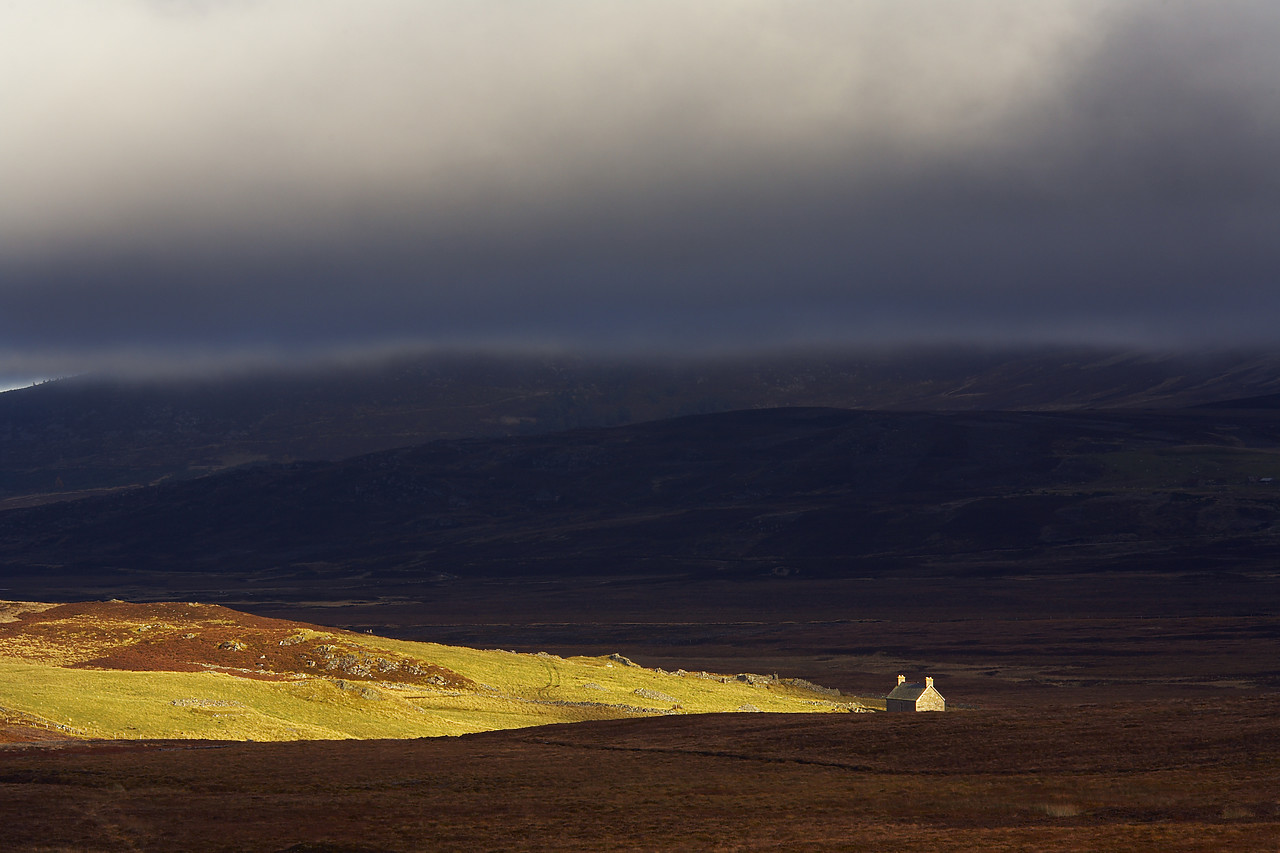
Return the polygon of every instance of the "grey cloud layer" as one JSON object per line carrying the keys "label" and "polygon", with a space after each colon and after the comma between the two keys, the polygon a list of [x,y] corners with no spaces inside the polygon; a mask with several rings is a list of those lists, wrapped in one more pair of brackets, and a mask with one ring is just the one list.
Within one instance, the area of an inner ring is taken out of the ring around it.
{"label": "grey cloud layer", "polygon": [[935,338],[1078,339],[1168,343],[1275,339],[1266,312],[1277,307],[1280,119],[1280,9],[1267,2],[857,1],[704,0],[699,2],[313,0],[101,3],[48,1],[1,6],[0,99],[0,348],[11,363],[147,352],[316,349],[421,342],[676,346]]}

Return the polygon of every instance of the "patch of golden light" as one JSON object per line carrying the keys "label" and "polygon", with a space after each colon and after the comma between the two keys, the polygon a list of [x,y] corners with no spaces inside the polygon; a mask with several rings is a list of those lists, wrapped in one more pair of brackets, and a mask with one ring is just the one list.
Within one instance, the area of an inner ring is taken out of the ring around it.
{"label": "patch of golden light", "polygon": [[41,612],[52,608],[58,605],[48,603],[0,600],[0,623],[7,623],[18,621],[23,613]]}

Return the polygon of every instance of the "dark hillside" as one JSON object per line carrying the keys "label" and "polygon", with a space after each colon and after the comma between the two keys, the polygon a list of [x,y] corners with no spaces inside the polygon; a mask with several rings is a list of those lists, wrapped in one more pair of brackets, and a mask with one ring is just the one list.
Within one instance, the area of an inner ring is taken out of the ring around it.
{"label": "dark hillside", "polygon": [[1232,410],[1273,410],[1280,409],[1280,394],[1269,394],[1265,395],[1202,404],[1197,408]]}
{"label": "dark hillside", "polygon": [[886,574],[1013,574],[1092,570],[1210,571],[1270,564],[1280,533],[1280,422],[1260,412],[898,413],[811,409],[775,409],[707,415],[623,427],[508,438],[443,441],[341,461],[266,465],[102,497],[0,513],[0,548],[4,585],[41,599],[71,593],[62,586],[84,576],[104,585],[146,575],[169,596],[191,589],[268,582],[278,596],[310,598],[343,597],[353,589],[387,595],[441,577],[614,576],[628,574],[736,576],[799,572],[807,576],[865,577]]}
{"label": "dark hillside", "polygon": [[985,350],[942,348],[878,353],[820,353],[674,361],[544,356],[429,355],[300,371],[130,382],[76,378],[0,394],[0,508],[83,497],[95,490],[118,489],[176,478],[191,478],[255,462],[335,460],[431,440],[540,434],[577,428],[619,425],[700,413],[788,406],[812,406],[890,410],[1074,410],[1094,408],[1169,408],[1280,391],[1280,356],[1263,352],[1186,358],[1085,349]]}

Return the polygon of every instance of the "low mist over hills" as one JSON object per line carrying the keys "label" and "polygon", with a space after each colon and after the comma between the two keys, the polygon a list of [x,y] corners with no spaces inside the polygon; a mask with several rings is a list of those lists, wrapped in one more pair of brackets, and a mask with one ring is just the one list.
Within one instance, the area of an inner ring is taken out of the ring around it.
{"label": "low mist over hills", "polygon": [[79,497],[89,490],[113,489],[204,474],[250,463],[343,458],[438,439],[539,434],[574,428],[620,425],[684,415],[781,406],[814,406],[887,410],[1065,410],[1097,408],[1172,408],[1280,392],[1280,354],[1159,355],[1090,349],[939,349],[687,359],[678,361],[605,359],[570,356],[427,355],[304,370],[145,380],[79,377],[0,394],[0,507]]}

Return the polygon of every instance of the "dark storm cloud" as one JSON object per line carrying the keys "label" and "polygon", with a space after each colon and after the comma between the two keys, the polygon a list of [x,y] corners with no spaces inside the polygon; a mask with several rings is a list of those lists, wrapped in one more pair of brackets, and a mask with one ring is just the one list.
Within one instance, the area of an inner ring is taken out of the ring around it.
{"label": "dark storm cloud", "polygon": [[1280,151],[1280,12],[1270,3],[976,0],[965,4],[751,0],[617,4],[578,0],[338,3],[327,0],[102,4],[54,1],[10,4],[0,12],[5,79],[22,82],[1,92],[0,371],[18,374],[264,354],[277,357],[346,348],[428,344],[680,347],[929,340],[1058,340],[1170,345],[1277,341]]}

